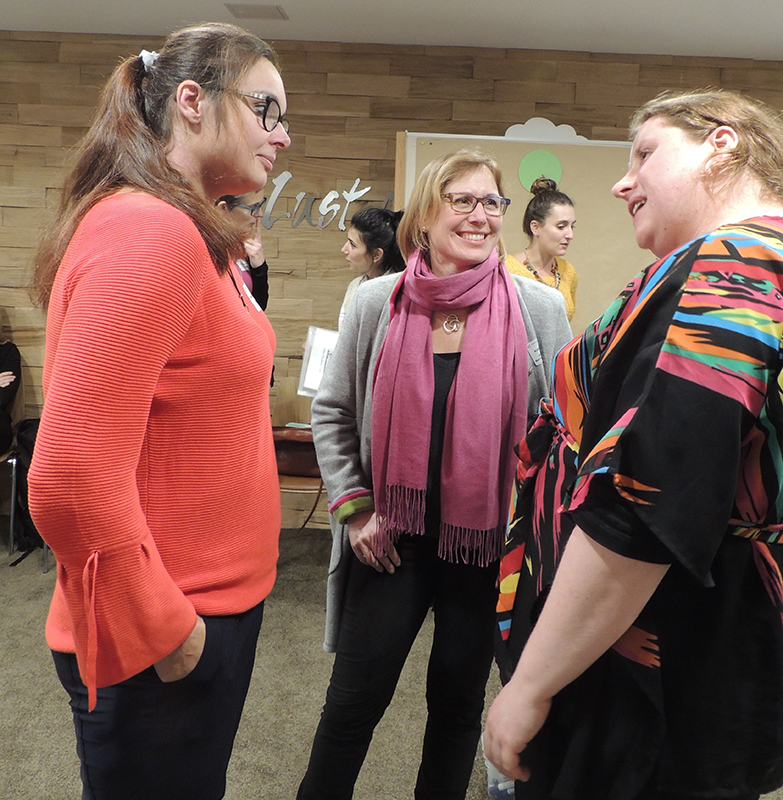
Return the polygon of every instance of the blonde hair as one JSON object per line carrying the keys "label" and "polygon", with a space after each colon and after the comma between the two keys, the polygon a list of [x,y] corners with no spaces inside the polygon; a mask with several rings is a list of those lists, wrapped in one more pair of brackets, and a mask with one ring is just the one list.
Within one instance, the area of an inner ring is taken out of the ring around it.
{"label": "blonde hair", "polygon": [[653,118],[662,118],[669,124],[682,130],[695,141],[702,142],[718,127],[729,126],[738,136],[737,148],[727,153],[722,151],[720,161],[716,162],[711,174],[714,181],[730,183],[739,180],[749,172],[756,177],[762,189],[774,198],[783,199],[783,116],[760,101],[734,92],[715,89],[706,89],[687,92],[666,91],[638,109],[631,118],[628,136],[632,141],[643,124]]}
{"label": "blonde hair", "polygon": [[[462,149],[438,157],[425,166],[417,180],[398,228],[397,236],[400,249],[406,260],[416,250],[429,251],[428,238],[424,229],[431,222],[444,201],[443,194],[448,184],[457,178],[483,167],[489,169],[497,185],[500,195],[504,194],[501,171],[497,162],[490,154],[479,150],[469,149]],[[497,247],[499,258],[504,259],[506,254],[502,239],[499,238]]]}

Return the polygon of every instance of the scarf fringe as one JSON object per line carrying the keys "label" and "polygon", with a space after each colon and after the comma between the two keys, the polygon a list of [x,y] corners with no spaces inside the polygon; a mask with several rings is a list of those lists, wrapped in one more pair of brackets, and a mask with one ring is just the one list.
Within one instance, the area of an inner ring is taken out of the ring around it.
{"label": "scarf fringe", "polygon": [[438,552],[438,556],[444,560],[453,563],[473,564],[481,567],[485,567],[500,559],[504,552],[506,525],[500,524],[494,528],[483,530],[472,529],[441,522]]}
{"label": "scarf fringe", "polygon": [[[469,564],[485,567],[500,559],[504,552],[506,525],[500,524],[493,528],[481,530],[441,522],[438,546],[438,556],[447,562]],[[378,525],[375,543],[376,552],[386,555],[391,545],[397,541],[402,534],[423,535],[426,491],[398,485],[386,486],[386,514],[377,518]]]}
{"label": "scarf fringe", "polygon": [[396,542],[400,535],[407,533],[421,536],[424,532],[425,499],[426,495],[425,490],[397,485],[386,486],[386,514],[377,517],[378,526],[375,546],[378,551],[386,555],[392,543]]}

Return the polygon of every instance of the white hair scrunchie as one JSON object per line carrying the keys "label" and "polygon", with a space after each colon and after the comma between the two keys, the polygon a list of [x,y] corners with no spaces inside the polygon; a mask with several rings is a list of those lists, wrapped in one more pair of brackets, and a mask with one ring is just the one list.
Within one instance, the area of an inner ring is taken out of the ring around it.
{"label": "white hair scrunchie", "polygon": [[152,67],[159,56],[159,53],[152,51],[148,51],[143,49],[138,56],[142,59],[146,73],[149,73]]}

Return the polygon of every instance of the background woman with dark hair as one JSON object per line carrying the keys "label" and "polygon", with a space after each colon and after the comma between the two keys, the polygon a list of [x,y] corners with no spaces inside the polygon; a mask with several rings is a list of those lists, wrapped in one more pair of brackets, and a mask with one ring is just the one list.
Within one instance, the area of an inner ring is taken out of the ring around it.
{"label": "background woman with dark hair", "polygon": [[509,272],[531,278],[559,290],[565,296],[568,319],[572,319],[576,306],[577,273],[573,265],[564,258],[573,236],[576,221],[573,204],[570,198],[558,189],[556,181],[542,176],[534,181],[530,190],[533,195],[526,208],[523,220],[523,230],[529,239],[529,245],[521,252],[506,258],[506,266]]}
{"label": "background woman with dark hair", "polygon": [[338,331],[341,326],[347,310],[359,287],[364,281],[389,273],[401,272],[406,266],[397,243],[397,228],[404,212],[374,207],[366,207],[352,216],[347,236],[347,240],[341,251],[345,256],[351,270],[360,274],[348,285],[341,307],[338,320]]}
{"label": "background woman with dark hair", "polygon": [[266,310],[269,298],[268,266],[264,253],[262,240],[257,235],[258,221],[262,213],[263,202],[247,203],[248,198],[240,196],[226,195],[218,198],[217,207],[226,211],[241,229],[244,235],[244,256],[235,261],[243,281],[250,291],[254,299],[262,310]]}
{"label": "background woman with dark hair", "polygon": [[160,54],[145,51],[122,62],[106,83],[97,114],[64,187],[59,215],[40,247],[33,281],[39,300],[48,310],[44,374],[45,402],[29,478],[30,506],[36,525],[58,559],[58,578],[45,633],[61,680],[71,699],[85,800],[217,800],[224,796],[226,771],[253,666],[264,601],[275,580],[281,503],[267,397],[276,338],[263,312],[255,308],[231,262],[243,253],[241,233],[214,204],[222,194],[240,195],[263,188],[280,149],[288,147],[285,92],[273,50],[256,36],[230,25],[205,24],[172,33]]}
{"label": "background woman with dark hair", "polygon": [[21,356],[18,348],[12,341],[1,341],[0,346],[0,453],[5,452],[12,444],[14,435],[13,422],[11,411],[20,386],[21,370]]}

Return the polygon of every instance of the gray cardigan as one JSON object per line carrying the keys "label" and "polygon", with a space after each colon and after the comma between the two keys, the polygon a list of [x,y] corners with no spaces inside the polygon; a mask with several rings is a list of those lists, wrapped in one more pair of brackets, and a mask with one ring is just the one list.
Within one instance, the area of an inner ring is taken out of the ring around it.
{"label": "gray cardigan", "polygon": [[[372,385],[374,370],[389,324],[389,299],[400,274],[392,274],[367,281],[361,285],[345,317],[339,337],[312,405],[312,428],[319,465],[331,504],[352,495],[368,496],[365,507],[372,508],[371,421]],[[571,337],[563,296],[557,291],[525,277],[512,275],[517,292],[528,340],[528,414],[535,415],[541,398],[549,395],[549,376],[554,355]],[[334,653],[339,627],[348,561],[352,553],[345,526],[332,518],[333,543],[327,588],[327,611],[324,649]]]}

